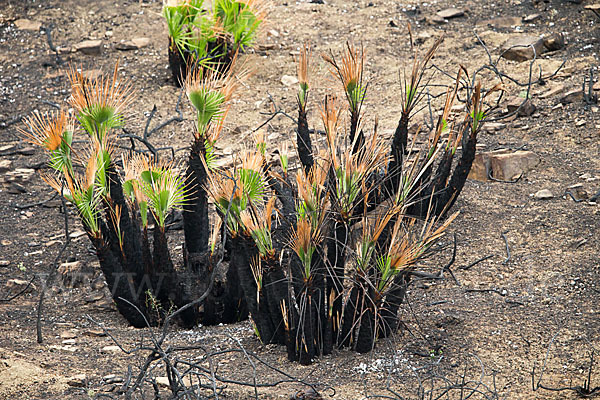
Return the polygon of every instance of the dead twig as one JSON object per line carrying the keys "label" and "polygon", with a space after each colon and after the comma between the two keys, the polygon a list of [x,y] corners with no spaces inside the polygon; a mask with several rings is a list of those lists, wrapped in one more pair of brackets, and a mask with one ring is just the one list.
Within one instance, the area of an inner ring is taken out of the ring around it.
{"label": "dead twig", "polygon": [[510,249],[508,241],[506,236],[506,232],[507,233],[509,232],[507,231],[501,233],[501,237],[502,237],[505,243],[505,247],[507,255],[505,259],[503,260],[502,265],[505,265],[510,261],[511,257]]}

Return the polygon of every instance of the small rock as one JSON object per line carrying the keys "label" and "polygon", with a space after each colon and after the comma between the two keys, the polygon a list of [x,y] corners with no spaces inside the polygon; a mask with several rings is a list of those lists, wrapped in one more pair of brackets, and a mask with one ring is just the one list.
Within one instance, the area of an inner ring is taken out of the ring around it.
{"label": "small rock", "polygon": [[545,200],[552,199],[554,196],[552,192],[550,190],[546,189],[541,189],[543,190],[540,190],[534,194],[534,198],[540,200]]}
{"label": "small rock", "polygon": [[87,383],[87,376],[84,374],[79,374],[71,377],[67,378],[67,383],[69,386],[76,387],[85,387]]}
{"label": "small rock", "polygon": [[398,26],[395,22],[394,20],[390,20],[388,24],[388,26],[393,27],[398,27]]}
{"label": "small rock", "polygon": [[441,18],[446,19],[450,19],[460,17],[464,15],[465,11],[464,9],[451,7],[438,12],[437,13],[436,15]]}
{"label": "small rock", "polygon": [[497,122],[488,122],[483,124],[482,129],[484,131],[489,132],[493,132],[502,130],[506,128],[506,124],[505,123]]}
{"label": "small rock", "polygon": [[74,45],[73,46],[74,51],[80,51],[87,55],[100,55],[102,51],[102,40],[86,40],[81,42]]}
{"label": "small rock", "polygon": [[491,174],[494,178],[502,180],[513,180],[521,176],[526,172],[532,169],[539,164],[541,158],[531,151],[520,150],[515,152],[502,154],[494,154],[490,159]]}
{"label": "small rock", "polygon": [[478,22],[477,25],[485,25],[490,26],[496,28],[508,28],[521,25],[522,19],[518,17],[500,17]]}
{"label": "small rock", "polygon": [[576,89],[568,92],[561,97],[560,102],[560,103],[565,104],[567,104],[582,101],[583,99],[583,91],[580,89]]}
{"label": "small rock", "polygon": [[110,374],[105,376],[101,379],[106,383],[104,384],[111,384],[120,383],[124,382],[124,379],[116,376],[115,374]]}
{"label": "small rock", "polygon": [[268,37],[269,36],[274,37],[276,38],[280,36],[279,32],[277,30],[273,29],[272,29],[267,32]]}
{"label": "small rock", "polygon": [[88,330],[85,330],[83,334],[88,336],[95,337],[103,337],[107,336],[106,332],[104,330],[98,329],[92,329]]}
{"label": "small rock", "polygon": [[102,354],[103,353],[120,352],[122,350],[118,347],[120,346],[112,345],[108,345],[110,346],[104,346],[101,350]]}
{"label": "small rock", "polygon": [[111,37],[113,36],[113,32],[112,30],[108,30],[105,32],[105,36],[107,37]]}
{"label": "small rock", "polygon": [[104,299],[104,294],[101,292],[92,292],[92,293],[86,296],[85,295],[84,301],[87,303],[91,303],[99,301],[103,299]]}
{"label": "small rock", "polygon": [[534,104],[532,103],[530,99],[524,100],[519,97],[515,97],[510,99],[506,106],[509,113],[515,113],[518,109],[517,115],[522,117],[526,117],[530,116],[535,112],[536,108]]}
{"label": "small rock", "polygon": [[0,173],[4,173],[12,169],[12,161],[8,160],[0,160]]}
{"label": "small rock", "polygon": [[556,51],[561,49],[564,48],[565,44],[565,39],[563,34],[561,33],[555,33],[550,36],[543,39],[543,44],[545,48],[549,51]]}
{"label": "small rock", "polygon": [[531,14],[524,17],[523,20],[524,23],[531,23],[541,18],[541,14],[537,14],[537,13],[535,14]]}
{"label": "small rock", "polygon": [[580,127],[585,125],[586,123],[586,121],[582,119],[578,120],[576,120],[575,125],[576,127]]}
{"label": "small rock", "polygon": [[130,40],[123,41],[115,45],[115,49],[125,51],[131,50],[135,50],[140,49],[149,45],[150,43],[150,39],[145,37],[141,37],[139,38],[134,38]]}
{"label": "small rock", "polygon": [[160,386],[168,388],[170,386],[168,377],[157,377],[156,379],[156,383]]}
{"label": "small rock", "polygon": [[74,345],[76,344],[76,340],[74,339],[66,339],[61,342],[61,343],[65,345]]}
{"label": "small rock", "polygon": [[587,180],[593,177],[592,176],[590,173],[585,173],[581,175],[580,174],[579,178],[585,180]]}
{"label": "small rock", "polygon": [[57,46],[56,49],[57,49],[57,53],[62,55],[63,54],[68,54],[74,52],[73,48],[69,46]]}
{"label": "small rock", "polygon": [[60,338],[63,339],[74,339],[77,337],[77,333],[73,331],[69,330],[68,331],[64,331],[60,333]]}
{"label": "small rock", "polygon": [[288,75],[283,75],[281,79],[281,82],[286,86],[290,86],[294,85],[298,83],[298,81],[297,77]]}
{"label": "small rock", "polygon": [[559,85],[558,87],[552,88],[548,91],[539,96],[542,99],[550,98],[562,93],[564,90],[564,85]]}
{"label": "small rock", "polygon": [[72,239],[76,239],[85,235],[87,234],[85,232],[81,230],[78,230],[73,232],[69,235]]}
{"label": "small rock", "polygon": [[533,59],[534,55],[538,56],[542,54],[544,47],[543,39],[537,36],[519,35],[507,40],[501,48],[501,56],[509,60],[518,61],[525,61]]}
{"label": "small rock", "polygon": [[73,288],[79,287],[83,283],[83,279],[84,275],[83,270],[84,265],[82,261],[76,261],[72,262],[66,262],[61,264],[58,269],[58,273],[60,277],[61,281],[66,287]]}
{"label": "small rock", "polygon": [[0,267],[6,267],[10,265],[10,261],[8,260],[0,260]]}
{"label": "small rock", "polygon": [[9,279],[6,283],[5,285],[8,290],[15,291],[22,291],[26,289],[27,287],[27,292],[30,292],[36,289],[35,285],[26,280],[18,279]]}
{"label": "small rock", "polygon": [[432,15],[427,18],[429,23],[431,24],[435,24],[439,25],[448,23],[448,21],[442,17],[441,17],[437,15]]}
{"label": "small rock", "polygon": [[13,22],[18,29],[22,30],[33,31],[39,31],[41,27],[41,22],[29,20],[27,19],[19,19]]}

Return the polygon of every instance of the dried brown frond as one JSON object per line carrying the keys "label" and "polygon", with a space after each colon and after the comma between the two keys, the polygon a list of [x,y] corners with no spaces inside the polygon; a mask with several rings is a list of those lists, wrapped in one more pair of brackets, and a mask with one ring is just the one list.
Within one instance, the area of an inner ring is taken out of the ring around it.
{"label": "dried brown frond", "polygon": [[310,44],[307,41],[301,48],[297,66],[297,75],[300,86],[305,85],[307,88],[309,85],[309,61],[311,54]]}
{"label": "dried brown frond", "polygon": [[262,174],[263,168],[264,160],[261,154],[257,151],[243,150],[240,155],[241,167],[243,169],[248,169]]}
{"label": "dried brown frond", "polygon": [[337,158],[335,154],[337,150],[337,135],[338,125],[342,109],[341,108],[339,102],[336,97],[326,96],[321,111],[321,115],[327,139],[329,154],[335,167],[337,168],[338,164]]}
{"label": "dried brown frond", "polygon": [[74,108],[80,112],[91,107],[108,107],[112,109],[115,114],[124,116],[127,109],[132,102],[134,93],[132,85],[129,82],[118,77],[118,62],[116,62],[111,78],[103,75],[93,80],[89,80],[86,78],[71,65],[68,74],[71,85],[72,94],[69,102]]}
{"label": "dried brown frond", "polygon": [[24,130],[20,128],[17,128],[20,133],[25,136],[30,143],[42,147],[51,152],[57,149],[61,145],[63,138],[64,131],[73,131],[74,127],[73,122],[63,109],[57,112],[41,113],[36,111],[31,115],[24,118],[23,121],[28,129]]}
{"label": "dried brown frond", "polygon": [[341,81],[346,92],[349,92],[362,84],[362,80],[364,67],[365,54],[362,45],[360,49],[355,48],[353,44],[347,43],[345,52],[342,56],[339,64],[334,58],[326,55],[322,55],[322,58],[331,65],[330,71],[333,76]]}

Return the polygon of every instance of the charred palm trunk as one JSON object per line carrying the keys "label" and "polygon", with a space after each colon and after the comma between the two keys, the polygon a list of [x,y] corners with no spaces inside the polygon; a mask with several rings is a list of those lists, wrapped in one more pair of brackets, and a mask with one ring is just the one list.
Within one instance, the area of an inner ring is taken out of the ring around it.
{"label": "charred palm trunk", "polygon": [[354,332],[359,315],[358,316],[359,308],[359,301],[362,297],[362,290],[356,282],[350,292],[350,294],[343,308],[341,330],[338,336],[338,347],[350,347],[354,341]]}
{"label": "charred palm trunk", "polygon": [[332,333],[333,337],[337,337],[339,333],[339,323],[342,317],[343,296],[344,284],[346,253],[349,231],[348,226],[344,221],[338,218],[334,220],[330,237],[327,242],[327,259],[332,269],[327,274],[327,286],[326,299],[332,300],[331,309]]}
{"label": "charred palm trunk", "polygon": [[401,272],[395,277],[391,288],[386,296],[380,311],[380,317],[378,321],[378,336],[383,338],[388,337],[397,331],[399,322],[398,315],[398,311],[400,306],[403,302],[410,279],[410,274]]}
{"label": "charred palm trunk", "polygon": [[277,260],[273,259],[264,260],[267,265],[263,277],[263,290],[265,295],[268,308],[268,313],[271,319],[272,324],[275,330],[272,341],[281,344],[285,344],[285,333],[284,320],[281,309],[282,302],[285,303],[287,296],[287,281],[281,268],[281,266],[277,265]]}
{"label": "charred palm trunk", "polygon": [[[147,315],[144,302],[139,301],[140,295],[137,291],[131,275],[125,272],[120,262],[119,256],[114,254],[110,247],[102,237],[95,237],[88,232],[88,235],[96,251],[100,266],[108,287],[115,302],[117,308],[121,315],[133,326],[137,328],[146,327],[145,316],[152,325],[152,319]],[[107,228],[102,223],[104,230]],[[140,311],[136,310],[137,307]]]}
{"label": "charred palm trunk", "polygon": [[359,353],[366,353],[370,351],[374,348],[375,340],[375,317],[376,313],[374,301],[375,297],[374,290],[370,287],[368,290],[364,291],[361,299],[359,299],[360,308],[360,312],[356,312],[359,316],[359,328],[355,346],[355,350]]}
{"label": "charred palm trunk", "polygon": [[191,254],[198,253],[203,253],[207,251],[210,232],[209,231],[208,200],[205,188],[207,173],[201,158],[205,158],[205,145],[202,138],[195,138],[194,142],[190,151],[188,168],[186,174],[188,185],[194,189],[194,196],[185,204],[183,215],[185,238],[186,251]]}
{"label": "charred palm trunk", "polygon": [[312,288],[307,286],[301,297],[299,329],[297,333],[297,346],[299,349],[299,355],[298,360],[303,365],[309,365],[316,355],[315,337],[316,309],[313,298]]}
{"label": "charred palm trunk", "polygon": [[408,134],[409,114],[403,112],[393,136],[391,153],[392,159],[388,168],[388,172],[391,178],[389,182],[391,186],[389,190],[393,192],[397,189],[400,182],[401,172],[404,155],[406,155],[408,138]]}
{"label": "charred palm trunk", "polygon": [[312,167],[314,163],[312,149],[312,145],[308,126],[307,117],[305,109],[301,106],[299,106],[299,114],[298,118],[297,145],[299,157],[303,167],[305,173],[308,174]]}
{"label": "charred palm trunk", "polygon": [[262,290],[259,291],[250,266],[251,260],[259,254],[252,239],[238,235],[227,241],[228,245],[228,252],[230,255],[230,268],[236,268],[240,281],[240,285],[243,291],[245,300],[261,341],[266,344],[275,342],[275,329],[270,317],[267,301]]}
{"label": "charred palm trunk", "polygon": [[471,134],[463,145],[462,154],[453,173],[447,186],[446,190],[440,192],[433,198],[436,206],[436,214],[440,216],[449,210],[453,205],[463,188],[466,181],[476,154],[477,132]]}
{"label": "charred palm trunk", "polygon": [[182,55],[178,48],[171,38],[169,37],[168,55],[169,61],[169,65],[172,75],[174,81],[176,86],[180,87],[185,81],[187,74],[189,56],[188,52],[184,50]]}

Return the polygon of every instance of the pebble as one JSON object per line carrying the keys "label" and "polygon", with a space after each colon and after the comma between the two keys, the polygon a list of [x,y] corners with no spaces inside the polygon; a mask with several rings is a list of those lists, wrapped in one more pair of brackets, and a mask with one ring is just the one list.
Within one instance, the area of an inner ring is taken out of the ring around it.
{"label": "pebble", "polygon": [[546,189],[541,189],[543,190],[540,190],[533,195],[535,199],[542,200],[546,200],[554,198],[554,196],[552,192],[550,190]]}
{"label": "pebble", "polygon": [[461,8],[457,8],[451,7],[438,12],[437,13],[436,15],[441,18],[445,19],[449,19],[461,17],[465,14],[465,10]]}
{"label": "pebble", "polygon": [[290,86],[294,85],[298,83],[298,81],[297,77],[288,75],[283,75],[281,79],[282,84],[283,84],[286,86]]}

